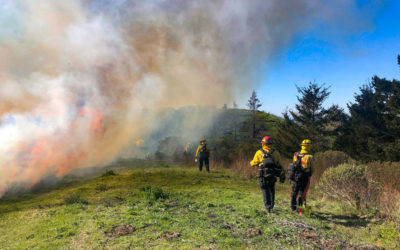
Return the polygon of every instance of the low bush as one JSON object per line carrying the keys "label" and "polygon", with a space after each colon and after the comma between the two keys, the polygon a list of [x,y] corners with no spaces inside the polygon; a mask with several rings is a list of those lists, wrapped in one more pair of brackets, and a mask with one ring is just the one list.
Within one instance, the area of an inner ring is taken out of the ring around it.
{"label": "low bush", "polygon": [[149,204],[153,204],[156,201],[160,199],[164,199],[168,198],[168,194],[160,187],[155,187],[147,186],[140,189],[142,196]]}
{"label": "low bush", "polygon": [[170,167],[166,162],[162,161],[158,163],[157,168],[170,168]]}
{"label": "low bush", "polygon": [[367,172],[367,168],[365,165],[343,164],[336,167],[328,168],[322,175],[318,187],[326,197],[340,200],[358,209],[377,208],[379,204],[380,187],[378,183],[368,176]]}
{"label": "low bush", "polygon": [[328,168],[335,167],[341,164],[347,163],[352,164],[356,163],[355,162],[352,158],[345,153],[340,151],[334,151],[328,150],[330,151],[320,152],[316,153],[313,157],[314,165],[314,173],[311,179],[311,185],[313,185],[317,184],[323,174]]}
{"label": "low bush", "polygon": [[395,224],[400,234],[400,191],[397,190],[398,187],[393,187],[390,185],[385,185],[382,190],[382,192],[380,196],[380,211],[383,216],[388,218]]}
{"label": "low bush", "polygon": [[[317,188],[321,190],[325,197],[341,200],[353,206],[358,209],[362,209],[369,208],[378,209],[381,215],[389,219],[394,223],[400,233],[400,163],[396,162],[372,162],[365,165],[343,164],[336,167],[329,167],[323,173]],[[323,156],[326,154],[322,153],[318,156]],[[321,164],[321,166],[326,166],[326,164]],[[342,159],[346,159],[344,156]]]}
{"label": "low bush", "polygon": [[373,177],[375,180],[379,182],[382,187],[382,191],[380,195],[379,206],[380,204],[380,211],[382,215],[390,219],[396,226],[400,234],[400,162],[372,162],[367,164],[368,175]]}
{"label": "low bush", "polygon": [[103,192],[108,190],[108,186],[104,184],[98,184],[95,189],[95,190]]}
{"label": "low bush", "polygon": [[384,186],[389,186],[394,190],[400,191],[400,162],[371,162],[367,164],[368,170],[369,175],[375,177],[373,178]]}
{"label": "low bush", "polygon": [[116,174],[113,170],[107,170],[103,175],[102,173],[102,177],[113,176],[117,175]]}
{"label": "low bush", "polygon": [[68,205],[73,204],[82,204],[87,205],[89,202],[85,199],[82,197],[80,193],[72,193],[64,197],[64,203]]}

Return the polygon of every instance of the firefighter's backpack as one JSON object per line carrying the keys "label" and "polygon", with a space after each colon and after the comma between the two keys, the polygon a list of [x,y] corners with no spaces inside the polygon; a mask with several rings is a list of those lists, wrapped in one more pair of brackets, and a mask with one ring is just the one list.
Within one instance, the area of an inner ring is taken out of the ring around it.
{"label": "firefighter's backpack", "polygon": [[307,154],[301,154],[295,153],[297,154],[297,158],[296,161],[289,164],[287,170],[287,176],[289,180],[293,181],[297,181],[298,176],[302,174],[304,172],[301,163],[302,158]]}

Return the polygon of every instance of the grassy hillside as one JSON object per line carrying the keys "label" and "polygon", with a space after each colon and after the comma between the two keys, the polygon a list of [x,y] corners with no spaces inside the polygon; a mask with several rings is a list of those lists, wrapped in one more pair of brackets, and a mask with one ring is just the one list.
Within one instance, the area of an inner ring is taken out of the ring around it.
{"label": "grassy hillside", "polygon": [[[202,107],[201,112],[189,108],[177,110],[169,117],[175,119],[177,124],[184,123],[185,112],[191,111],[194,113],[198,112],[200,117],[203,114],[215,114],[214,119],[203,130],[196,127],[191,128],[190,131],[195,131],[195,136],[181,134],[184,129],[177,131],[172,131],[167,128],[161,131],[156,133],[157,143],[156,151],[153,157],[158,160],[187,161],[193,161],[200,137],[206,138],[208,144],[211,149],[211,159],[217,162],[223,162],[226,167],[237,160],[238,156],[247,158],[253,155],[255,151],[259,149],[261,139],[267,135],[274,137],[277,130],[277,125],[282,119],[262,111],[256,111],[256,138],[252,137],[253,120],[252,111],[243,109],[217,109],[214,107]],[[190,145],[187,149],[184,145]],[[203,123],[199,122],[197,125]]]}
{"label": "grassy hillside", "polygon": [[165,164],[156,164],[150,168],[149,163],[136,163],[135,166],[115,169],[88,181],[63,184],[52,190],[45,190],[14,197],[3,198],[0,202],[0,249],[33,248],[118,249],[152,247],[163,248],[262,248],[291,248],[295,247],[318,248],[376,248],[376,245],[389,248],[399,247],[396,230],[378,220],[343,212],[339,205],[317,200],[311,190],[309,201],[314,210],[309,217],[298,215],[289,211],[289,190],[287,184],[278,184],[276,211],[271,214],[266,214],[263,209],[261,193],[256,180],[246,180],[233,176],[229,170],[216,170],[210,174],[198,172],[195,167],[181,166],[169,166]]}

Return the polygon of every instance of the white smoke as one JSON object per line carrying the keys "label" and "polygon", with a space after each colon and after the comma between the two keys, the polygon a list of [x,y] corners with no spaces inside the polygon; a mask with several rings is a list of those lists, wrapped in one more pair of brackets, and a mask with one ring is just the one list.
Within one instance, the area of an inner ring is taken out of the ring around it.
{"label": "white smoke", "polygon": [[[171,0],[67,1],[55,0],[17,1],[8,0],[0,2],[0,195],[11,183],[30,187],[45,177],[53,175],[61,176],[75,168],[104,165],[121,156],[135,139],[143,138],[146,142],[153,131],[159,130],[167,119],[159,114],[167,107],[176,108],[192,105],[208,106],[229,103],[245,91],[252,89],[251,75],[255,66],[270,59],[288,45],[296,34],[317,19],[330,23],[335,18],[335,13],[345,13],[346,18],[352,15],[356,1],[341,1],[333,3],[305,0],[270,1],[260,0],[239,0],[195,1]],[[206,127],[216,114],[205,114],[201,119],[189,115],[180,126],[182,135],[201,136],[190,130],[193,125]],[[327,19],[321,12],[329,12]],[[356,22],[350,17],[349,22]]]}

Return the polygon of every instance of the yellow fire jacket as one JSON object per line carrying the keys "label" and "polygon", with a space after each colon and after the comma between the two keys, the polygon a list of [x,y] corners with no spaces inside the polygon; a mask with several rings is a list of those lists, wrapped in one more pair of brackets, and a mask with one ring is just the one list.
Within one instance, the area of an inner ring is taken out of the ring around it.
{"label": "yellow fire jacket", "polygon": [[[251,166],[260,166],[262,163],[262,159],[263,161],[264,154],[262,150],[258,150],[255,154],[253,159],[250,163]],[[281,159],[280,155],[278,151],[274,150],[271,156],[274,162],[277,166],[281,166]],[[268,153],[269,153],[269,150],[263,149]]]}
{"label": "yellow fire jacket", "polygon": [[[203,145],[200,144],[197,149],[196,152],[196,153],[195,157],[198,158],[199,151],[200,153],[203,146]],[[210,151],[209,147],[206,145],[205,146],[206,147],[205,151],[202,152],[206,152],[209,153]]]}
{"label": "yellow fire jacket", "polygon": [[[301,149],[300,154],[307,154],[301,158],[301,164],[303,171],[310,174],[310,176],[312,175],[314,171],[313,156],[306,151]],[[293,157],[293,162],[297,161],[297,159],[298,153],[295,153]]]}

